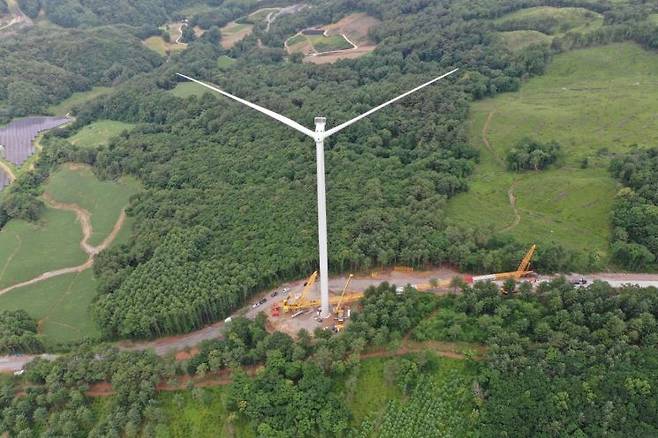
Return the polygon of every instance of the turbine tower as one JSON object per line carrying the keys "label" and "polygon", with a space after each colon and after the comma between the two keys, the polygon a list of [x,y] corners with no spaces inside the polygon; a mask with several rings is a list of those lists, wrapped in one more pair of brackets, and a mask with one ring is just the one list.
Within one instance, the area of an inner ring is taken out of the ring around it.
{"label": "turbine tower", "polygon": [[354,123],[407,96],[456,72],[458,67],[384,103],[350,120],[325,131],[326,117],[315,117],[315,130],[310,129],[282,115],[233,95],[214,86],[182,74],[177,73],[178,76],[194,82],[258,111],[310,137],[314,139],[316,146],[317,183],[319,255],[320,286],[321,296],[321,318],[326,318],[330,315],[329,304],[328,277],[327,231],[325,183],[324,148],[324,140],[330,136],[346,128]]}

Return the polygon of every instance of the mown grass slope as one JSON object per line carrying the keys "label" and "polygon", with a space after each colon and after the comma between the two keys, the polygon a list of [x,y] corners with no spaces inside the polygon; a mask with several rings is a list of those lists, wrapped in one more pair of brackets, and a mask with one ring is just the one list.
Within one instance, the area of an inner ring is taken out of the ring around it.
{"label": "mown grass slope", "polygon": [[82,235],[81,229],[73,212],[56,210],[47,208],[39,222],[35,224],[20,220],[11,220],[0,232],[0,289],[30,279],[48,271],[82,264],[88,258],[79,245]]}
{"label": "mown grass slope", "polygon": [[[457,195],[449,204],[449,216],[453,221],[488,228],[497,233],[510,233],[527,242],[555,241],[574,249],[599,252],[603,258],[608,257],[609,217],[616,186],[606,169],[611,154],[627,151],[633,144],[658,145],[658,132],[655,127],[658,110],[658,57],[630,42],[570,52],[556,56],[545,75],[530,80],[517,91],[474,103],[471,110],[471,142],[482,154],[468,193]],[[563,156],[558,165],[542,172],[511,173],[505,169],[505,154],[517,141],[528,136],[541,141],[555,140],[562,144]],[[515,199],[520,222],[515,226],[516,216],[509,199],[510,190]],[[581,170],[581,162],[588,159],[588,167]],[[483,137],[487,138],[490,148],[485,145]]]}

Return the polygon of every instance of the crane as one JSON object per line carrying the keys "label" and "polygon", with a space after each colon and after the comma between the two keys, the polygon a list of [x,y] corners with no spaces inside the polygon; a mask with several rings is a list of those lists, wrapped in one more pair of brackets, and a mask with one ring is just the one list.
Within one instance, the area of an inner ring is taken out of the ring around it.
{"label": "crane", "polygon": [[308,295],[310,291],[314,285],[318,275],[318,271],[314,271],[311,275],[305,284],[304,288],[300,296],[295,300],[291,302],[290,296],[285,298],[283,301],[283,309],[286,313],[292,310],[300,310],[306,308],[318,306],[321,302],[318,300],[309,300]]}
{"label": "crane", "polygon": [[472,277],[472,282],[492,280],[490,281],[497,281],[509,279],[513,279],[517,280],[523,277],[530,275],[533,271],[529,270],[530,263],[536,251],[537,247],[534,243],[521,261],[516,271],[484,275]]}
{"label": "crane", "polygon": [[343,315],[343,311],[342,307],[344,303],[345,293],[353,277],[353,274],[350,274],[346,282],[341,294],[339,301],[334,310],[335,316],[342,319]]}

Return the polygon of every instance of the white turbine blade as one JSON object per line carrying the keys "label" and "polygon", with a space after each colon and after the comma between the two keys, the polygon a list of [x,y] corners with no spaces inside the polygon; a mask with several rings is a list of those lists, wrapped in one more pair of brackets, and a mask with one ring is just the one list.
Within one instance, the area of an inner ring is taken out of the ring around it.
{"label": "white turbine blade", "polygon": [[177,73],[177,75],[194,82],[243,104],[264,114],[310,137],[315,138],[315,132],[296,122],[282,115],[233,95],[218,88],[182,74]]}
{"label": "white turbine blade", "polygon": [[362,114],[325,132],[325,138],[336,133],[345,128],[362,119],[387,106],[435,82],[454,73],[459,69],[457,68],[445,74],[423,84],[409,91]]}

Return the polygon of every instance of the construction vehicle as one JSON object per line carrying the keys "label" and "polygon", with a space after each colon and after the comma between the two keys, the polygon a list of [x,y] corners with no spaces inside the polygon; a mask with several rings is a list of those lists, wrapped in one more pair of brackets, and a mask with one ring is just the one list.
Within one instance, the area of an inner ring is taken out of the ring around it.
{"label": "construction vehicle", "polygon": [[499,281],[509,279],[519,280],[520,278],[528,276],[534,273],[533,271],[529,270],[530,263],[536,251],[537,247],[533,244],[520,263],[516,271],[510,272],[492,274],[472,277],[472,282],[491,280],[494,281]]}
{"label": "construction vehicle", "polygon": [[316,307],[320,305],[320,300],[312,300],[308,298],[309,292],[313,288],[319,272],[315,271],[308,279],[300,296],[296,298],[291,297],[290,295],[283,300],[282,305],[284,312],[297,311],[312,307]]}
{"label": "construction vehicle", "polygon": [[280,311],[281,307],[279,303],[275,303],[272,308],[271,311],[271,316],[274,317],[279,317],[280,315]]}

